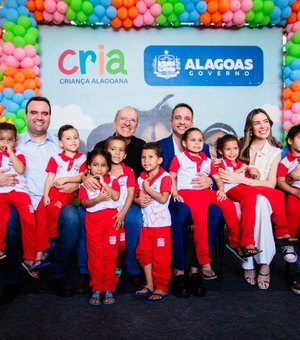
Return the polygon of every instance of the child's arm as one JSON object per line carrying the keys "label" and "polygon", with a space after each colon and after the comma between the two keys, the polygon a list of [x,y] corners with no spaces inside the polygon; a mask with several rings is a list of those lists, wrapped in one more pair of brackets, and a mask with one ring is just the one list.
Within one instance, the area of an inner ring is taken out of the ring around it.
{"label": "child's arm", "polygon": [[225,192],[224,191],[224,184],[219,174],[215,174],[211,176],[215,179],[216,183],[216,185],[218,189],[216,195],[217,193],[217,199],[218,201],[222,201],[228,198]]}
{"label": "child's arm", "polygon": [[105,190],[104,190],[100,192],[98,196],[92,199],[83,199],[82,198],[81,203],[84,208],[89,208],[94,206],[98,203],[102,201],[107,201],[111,199],[112,199],[112,197],[111,193]]}
{"label": "child's arm", "polygon": [[300,198],[300,190],[297,190],[299,189],[293,187],[287,183],[286,178],[287,177],[277,177],[277,184],[278,188],[285,192],[289,194],[295,195],[296,197]]}
{"label": "child's arm", "polygon": [[81,183],[82,179],[82,174],[84,173],[81,173],[75,176],[68,177],[64,177],[60,178],[55,181],[55,185],[61,186],[67,183]]}
{"label": "child's arm", "polygon": [[127,190],[127,197],[125,201],[124,205],[120,212],[115,216],[116,220],[116,224],[115,222],[116,227],[119,227],[123,225],[124,223],[125,216],[129,209],[134,199],[135,187],[128,187]]}
{"label": "child's arm", "polygon": [[52,187],[55,176],[55,173],[51,172],[48,172],[45,182],[44,189],[44,206],[48,206],[50,203],[49,193],[51,188]]}
{"label": "child's arm", "polygon": [[184,202],[183,198],[178,194],[176,182],[177,174],[178,173],[170,171],[169,173],[172,179],[173,192],[172,193],[174,202],[175,201],[176,203],[176,201],[180,202]]}
{"label": "child's arm", "polygon": [[7,151],[9,155],[10,159],[15,170],[19,175],[22,175],[24,173],[25,169],[25,165],[18,157],[15,153],[11,144],[7,144]]}
{"label": "child's arm", "polygon": [[142,207],[143,208],[147,207],[151,202],[152,200],[152,198],[143,191],[141,189],[136,196],[134,198],[134,203]]}
{"label": "child's arm", "polygon": [[244,162],[239,168],[234,171],[234,172],[239,174],[246,170],[247,170],[248,167]]}
{"label": "child's arm", "polygon": [[170,195],[170,192],[164,191],[166,192],[158,192],[154,190],[150,187],[150,179],[148,178],[144,180],[143,185],[145,192],[155,200],[160,203],[162,204],[166,203]]}
{"label": "child's arm", "polygon": [[120,196],[120,192],[116,190],[111,187],[104,181],[103,176],[99,176],[99,182],[100,184],[107,193],[109,193],[112,200],[116,201],[118,200]]}

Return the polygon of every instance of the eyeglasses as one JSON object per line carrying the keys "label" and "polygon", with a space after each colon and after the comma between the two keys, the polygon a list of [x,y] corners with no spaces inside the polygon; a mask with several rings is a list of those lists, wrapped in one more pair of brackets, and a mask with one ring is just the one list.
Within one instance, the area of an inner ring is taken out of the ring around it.
{"label": "eyeglasses", "polygon": [[120,121],[127,122],[135,124],[137,124],[137,119],[133,118],[130,118],[125,116],[121,116],[119,119]]}

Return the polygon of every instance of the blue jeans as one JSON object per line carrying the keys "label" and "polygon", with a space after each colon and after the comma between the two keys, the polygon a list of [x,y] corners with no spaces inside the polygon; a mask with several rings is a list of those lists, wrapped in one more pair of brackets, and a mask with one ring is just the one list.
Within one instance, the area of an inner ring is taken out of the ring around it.
{"label": "blue jeans", "polygon": [[[191,213],[189,208],[186,204],[179,202],[174,202],[171,198],[169,205],[169,209],[171,214],[172,224],[172,245],[173,267],[179,270],[185,270],[186,264],[186,255],[188,235],[188,227],[193,224]],[[213,205],[209,205],[208,222],[209,246],[211,251],[213,249],[219,228],[224,228],[224,220],[221,212],[219,208]],[[191,266],[196,268],[199,267],[199,264],[194,250]],[[198,207],[201,209],[201,206]]]}
{"label": "blue jeans", "polygon": [[[56,245],[49,269],[49,279],[56,279],[65,277],[67,269],[67,267],[72,259],[76,246],[79,233],[79,225],[80,227],[78,211],[76,207],[72,205],[67,205],[61,211],[58,222],[58,236],[56,240]],[[6,250],[7,258],[4,264],[5,265],[4,272],[4,284],[12,284],[17,282],[18,276],[18,271],[20,260],[21,241],[20,222],[18,213],[14,207],[11,208],[9,223],[7,228],[6,243]]]}
{"label": "blue jeans", "polygon": [[[132,204],[126,215],[124,223],[126,231],[126,251],[125,262],[128,274],[132,275],[136,275],[142,272],[135,255],[136,248],[138,244],[140,234],[142,227],[142,216],[140,207],[134,204]],[[81,274],[88,274],[87,257],[86,242],[85,223],[84,225],[85,209],[81,207],[79,209],[79,214],[81,223],[81,227],[79,240],[77,248],[77,255],[79,268]]]}

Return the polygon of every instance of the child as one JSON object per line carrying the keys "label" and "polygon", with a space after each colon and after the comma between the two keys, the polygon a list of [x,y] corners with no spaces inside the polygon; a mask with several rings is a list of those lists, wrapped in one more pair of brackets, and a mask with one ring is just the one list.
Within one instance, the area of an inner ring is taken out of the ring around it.
{"label": "child", "polygon": [[[59,191],[59,187],[67,183],[80,183],[82,175],[85,169],[85,164],[86,156],[78,151],[80,140],[78,131],[71,125],[64,125],[59,129],[58,134],[59,146],[64,150],[56,156],[50,158],[46,169],[47,173],[44,189],[44,194],[37,208],[38,236],[38,250],[42,249],[47,249],[51,246],[49,240],[56,238],[58,233],[58,219],[62,208],[68,204],[73,203],[75,196],[75,192],[67,193]],[[44,261],[49,256],[50,251],[43,253],[38,251],[38,256],[33,268],[38,269],[42,266]]]}
{"label": "child", "polygon": [[117,262],[117,273],[119,277],[122,271],[123,261],[125,254],[126,249],[125,240],[126,239],[124,226],[124,222],[125,216],[133,201],[136,184],[134,173],[132,169],[124,164],[123,161],[126,157],[126,151],[127,145],[126,141],[123,137],[119,136],[111,136],[106,142],[105,147],[107,151],[111,154],[111,168],[110,175],[117,178],[120,186],[120,197],[118,203],[118,213],[115,217],[115,225],[119,233],[119,237],[118,248],[119,250]]}
{"label": "child", "polygon": [[115,273],[116,269],[116,262],[118,251],[118,243],[117,241],[118,231],[115,226],[115,217],[118,213],[118,203],[120,187],[118,181],[108,174],[111,166],[111,155],[102,149],[95,149],[87,154],[87,168],[91,175],[99,179],[99,189],[95,191],[90,191],[81,183],[79,194],[79,199],[83,207],[86,208],[85,224],[86,230],[86,241],[88,257],[88,266],[91,278],[90,283],[92,290],[92,295],[88,302],[92,305],[100,305],[103,298],[103,304],[111,304],[115,303],[114,293],[118,279]]}
{"label": "child", "polygon": [[[229,231],[229,243],[231,248],[238,248],[240,235],[239,228],[239,222],[235,207],[233,202],[227,199],[222,181],[211,161],[202,151],[204,145],[202,132],[197,128],[190,128],[182,135],[182,143],[185,149],[183,153],[173,157],[170,167],[170,174],[174,180],[177,178],[177,188],[175,188],[173,195],[174,200],[186,203],[190,208],[194,225],[194,240],[198,261],[202,267],[201,270],[203,278],[209,280],[217,278],[211,266],[211,261],[209,252],[208,239],[207,217],[209,204],[217,205],[221,210],[225,218]],[[199,173],[203,173],[207,176],[211,176],[215,179],[218,191],[207,189],[202,190],[192,189],[191,180]]]}
{"label": "child", "polygon": [[15,147],[17,143],[17,131],[14,125],[9,123],[4,122],[0,124],[0,168],[3,170],[8,170],[5,173],[16,174],[17,184],[14,186],[0,186],[0,260],[6,257],[4,252],[5,248],[5,243],[6,229],[10,212],[10,205],[15,206],[19,213],[21,221],[23,250],[24,254],[23,255],[24,260],[22,265],[33,278],[38,278],[38,272],[31,270],[32,265],[36,258],[36,222],[35,215],[28,192],[28,188],[23,174],[25,170],[26,161],[23,155],[16,151]]}
{"label": "child", "polygon": [[[300,221],[300,180],[295,180],[291,182],[287,180],[288,175],[295,170],[298,166],[300,162],[300,125],[294,125],[289,131],[286,138],[287,145],[289,150],[286,157],[282,159],[281,163],[279,165],[277,173],[277,184],[279,188],[287,194],[286,199],[286,212],[288,225],[288,229],[289,233],[293,238],[297,238]],[[285,256],[287,262],[293,263],[297,261],[297,254],[293,246],[290,246],[285,248],[286,252]]]}
{"label": "child", "polygon": [[225,190],[227,197],[236,202],[240,203],[242,215],[241,218],[241,238],[240,242],[243,249],[242,256],[249,257],[257,254],[261,251],[255,247],[254,234],[254,229],[256,221],[256,213],[255,208],[257,199],[257,195],[261,195],[267,198],[272,208],[272,220],[274,224],[275,238],[280,239],[290,238],[287,228],[287,223],[284,208],[284,195],[278,190],[260,185],[260,182],[254,180],[259,178],[259,174],[255,174],[251,177],[251,173],[256,169],[249,167],[238,159],[239,153],[239,147],[237,137],[230,135],[226,135],[218,139],[217,144],[217,148],[218,156],[223,158],[219,166],[219,171],[223,171],[236,172],[248,179],[248,183],[240,184],[224,184]]}
{"label": "child", "polygon": [[160,303],[168,298],[168,290],[171,274],[171,218],[168,207],[172,186],[172,180],[170,176],[160,165],[163,161],[162,154],[162,147],[157,143],[151,142],[144,145],[142,149],[141,161],[144,170],[138,179],[138,197],[134,198],[135,203],[142,207],[143,225],[136,253],[137,258],[143,268],[146,279],[146,284],[143,288],[136,291],[135,297],[146,297],[145,302],[151,304]]}

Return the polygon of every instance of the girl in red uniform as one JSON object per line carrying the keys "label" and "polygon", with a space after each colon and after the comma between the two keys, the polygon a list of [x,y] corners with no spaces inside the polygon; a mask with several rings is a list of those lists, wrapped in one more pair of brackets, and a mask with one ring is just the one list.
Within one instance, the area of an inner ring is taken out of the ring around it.
{"label": "girl in red uniform", "polygon": [[111,304],[115,303],[114,293],[118,279],[116,272],[116,262],[118,251],[118,231],[115,226],[115,217],[118,212],[118,201],[120,194],[120,187],[118,181],[108,174],[111,166],[111,155],[102,149],[95,149],[87,154],[87,168],[90,174],[99,180],[99,188],[95,191],[90,191],[81,183],[79,194],[79,199],[82,205],[86,210],[85,224],[86,232],[86,241],[88,257],[88,266],[91,278],[90,283],[92,290],[92,295],[88,302],[92,305]]}

